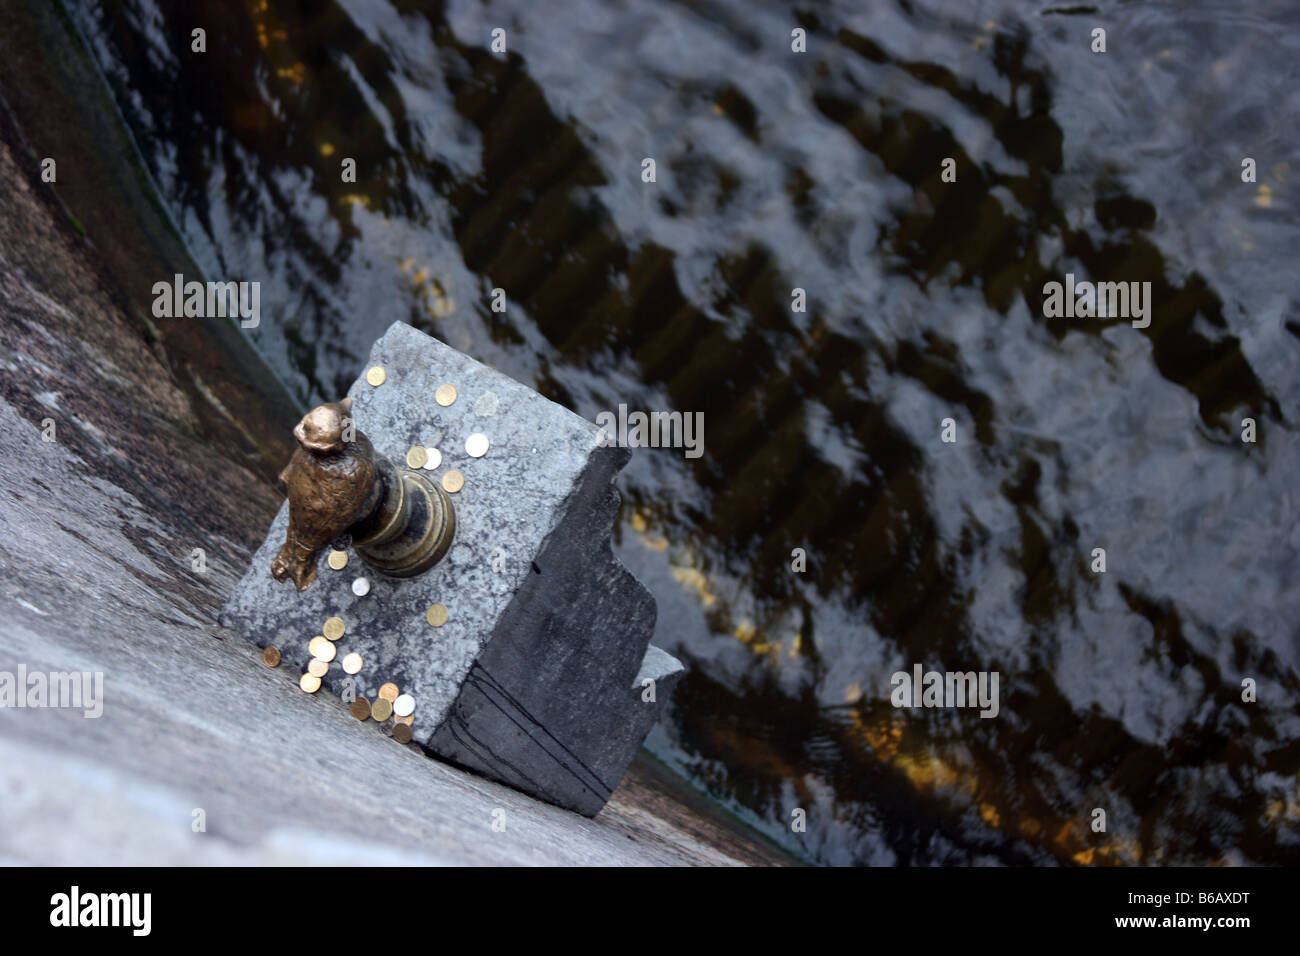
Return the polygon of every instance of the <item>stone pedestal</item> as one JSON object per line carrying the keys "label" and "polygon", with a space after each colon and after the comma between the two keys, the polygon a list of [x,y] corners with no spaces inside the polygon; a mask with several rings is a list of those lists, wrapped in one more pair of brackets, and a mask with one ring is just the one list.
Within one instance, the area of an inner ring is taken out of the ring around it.
{"label": "stone pedestal", "polygon": [[[597,813],[617,785],[682,671],[678,661],[649,643],[655,619],[655,600],[611,554],[610,536],[620,500],[611,482],[630,457],[625,449],[599,447],[599,428],[529,389],[404,324],[395,323],[373,347],[367,366],[384,368],[384,383],[373,387],[362,374],[350,391],[356,424],[380,453],[402,467],[412,445],[440,451],[440,466],[424,472],[436,481],[453,468],[464,475],[464,487],[452,495],[457,530],[446,558],[417,578],[389,579],[364,563],[351,547],[347,567],[334,571],[322,553],[315,582],[305,593],[271,578],[270,562],[286,535],[288,504],[284,503],[257,554],[223,610],[221,621],[261,647],[276,645],[295,682],[311,660],[307,645],[333,616],[346,625],[321,690],[376,701],[381,685],[392,683],[415,700],[412,738],[428,751],[547,801],[590,815]],[[477,459],[466,454],[466,439],[475,432],[488,437],[488,452]],[[362,671],[348,676],[340,663],[349,652],[362,656]],[[458,398],[448,407],[435,402],[435,390],[453,384]],[[447,608],[446,623],[432,627],[426,615],[434,603]],[[358,596],[351,585],[359,576],[368,579],[370,592]]]}

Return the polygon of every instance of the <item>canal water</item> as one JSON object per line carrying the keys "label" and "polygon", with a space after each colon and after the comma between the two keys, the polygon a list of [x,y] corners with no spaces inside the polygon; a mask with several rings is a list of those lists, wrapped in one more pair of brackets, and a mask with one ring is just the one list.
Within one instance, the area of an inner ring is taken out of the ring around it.
{"label": "canal water", "polygon": [[[657,641],[689,669],[650,748],[703,791],[805,859],[835,864],[1300,863],[1300,450],[1300,307],[1297,303],[1300,15],[1283,0],[1085,5],[1036,2],[490,1],[441,4],[402,0],[66,0],[185,239],[208,278],[261,281],[261,321],[249,338],[303,405],[341,396],[388,324],[402,319],[516,378],[587,418],[618,409],[704,413],[703,455],[645,448],[624,472],[616,550],[658,599]],[[998,673],[997,715],[969,707],[894,707],[892,675],[922,671]],[[1044,285],[1067,278],[1147,288],[1149,316],[1045,318]]]}

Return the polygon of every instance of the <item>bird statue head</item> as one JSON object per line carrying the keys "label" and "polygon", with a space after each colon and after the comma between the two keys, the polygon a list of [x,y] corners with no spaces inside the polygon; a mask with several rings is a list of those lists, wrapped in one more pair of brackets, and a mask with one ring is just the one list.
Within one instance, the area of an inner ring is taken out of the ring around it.
{"label": "bird statue head", "polygon": [[344,433],[346,420],[351,411],[352,399],[348,397],[339,402],[321,405],[310,411],[294,428],[294,436],[303,449],[314,454],[327,454],[341,451],[344,443]]}

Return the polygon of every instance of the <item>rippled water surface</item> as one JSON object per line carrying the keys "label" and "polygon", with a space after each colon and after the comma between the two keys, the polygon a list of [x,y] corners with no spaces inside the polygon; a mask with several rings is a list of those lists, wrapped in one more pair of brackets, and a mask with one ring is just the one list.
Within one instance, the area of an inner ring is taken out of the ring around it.
{"label": "rippled water surface", "polygon": [[[651,749],[698,785],[795,852],[831,864],[1300,862],[1300,503],[1297,177],[1300,173],[1300,15],[1286,2],[1070,5],[977,2],[529,2],[68,0],[186,240],[209,277],[261,280],[263,321],[251,338],[304,404],[342,395],[386,326],[404,319],[589,418],[618,406],[704,412],[705,455],[641,450],[625,473],[617,551],[659,601],[656,641],[689,667]],[[1042,286],[1068,273],[1101,281],[1151,281],[1155,305],[1149,329],[1115,319],[1043,319]],[[890,675],[918,663],[930,669],[999,671],[1001,712],[891,707]],[[192,28],[207,30],[207,53],[190,52]],[[341,159],[356,159],[357,183],[340,182]],[[1258,182],[1241,182],[1242,157],[1256,159]],[[806,30],[807,53],[790,52],[793,28]],[[790,832],[793,809],[807,811],[807,833]],[[1089,50],[1096,26],[1107,29],[1107,52]],[[491,289],[505,289],[507,312],[490,311]],[[506,30],[507,54],[488,49],[496,27]],[[1240,441],[1245,417],[1257,421],[1258,442]],[[940,441],[942,419],[956,421],[957,442]],[[807,571],[791,571],[792,549],[806,549]],[[957,182],[941,180],[943,158],[956,159]],[[1106,809],[1107,832],[1091,831],[1094,808]],[[1242,679],[1256,681],[1258,701],[1242,702]],[[657,183],[642,182],[644,158],[656,160]],[[1106,573],[1090,570],[1096,547],[1106,549]],[[793,288],[806,290],[807,311],[792,311]]]}

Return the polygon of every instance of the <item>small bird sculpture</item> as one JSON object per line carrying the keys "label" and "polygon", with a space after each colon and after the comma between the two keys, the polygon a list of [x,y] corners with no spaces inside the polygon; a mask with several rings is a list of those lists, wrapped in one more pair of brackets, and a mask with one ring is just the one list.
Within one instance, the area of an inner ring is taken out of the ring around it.
{"label": "small bird sculpture", "polygon": [[377,473],[372,444],[350,421],[352,399],[346,398],[339,402],[320,405],[305,415],[293,431],[299,446],[280,476],[289,491],[290,517],[286,540],[271,565],[272,576],[279,582],[291,576],[298,591],[305,591],[316,578],[317,559],[320,551],[373,508]]}

